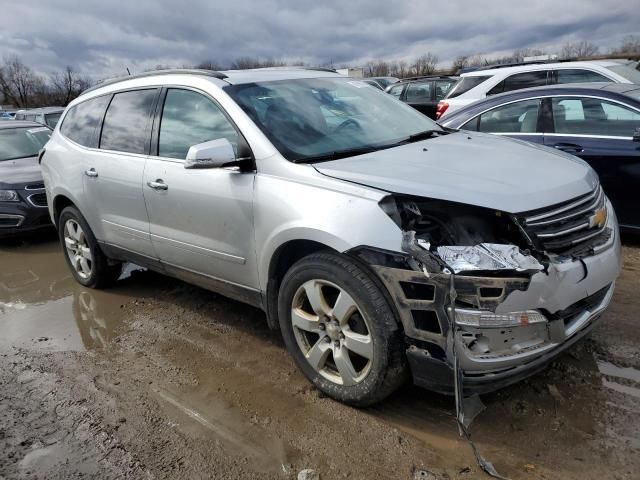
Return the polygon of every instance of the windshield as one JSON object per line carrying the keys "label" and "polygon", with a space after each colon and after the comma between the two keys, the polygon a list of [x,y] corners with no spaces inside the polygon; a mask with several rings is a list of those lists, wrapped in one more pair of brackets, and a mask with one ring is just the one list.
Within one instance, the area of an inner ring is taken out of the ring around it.
{"label": "windshield", "polygon": [[54,129],[58,122],[62,114],[62,112],[58,112],[60,113],[54,113],[45,115],[45,122],[50,128]]}
{"label": "windshield", "polygon": [[463,94],[479,85],[488,79],[492,77],[492,75],[487,76],[471,76],[461,77],[453,87],[449,91],[445,98],[454,98]]}
{"label": "windshield", "polygon": [[610,66],[606,68],[628,80],[632,83],[636,84],[640,84],[640,71],[637,70],[628,65],[624,64],[619,64],[621,65]]}
{"label": "windshield", "polygon": [[50,137],[51,131],[45,127],[37,127],[33,128],[18,128],[0,129],[0,161],[12,160],[20,158],[37,156],[41,148],[46,144]]}
{"label": "windshield", "polygon": [[324,78],[284,80],[226,86],[225,90],[253,120],[279,151],[288,159],[295,162],[319,160],[332,155],[337,158],[339,153],[360,150],[372,151],[393,146],[427,130],[443,131],[436,123],[412,108],[364,82],[350,78]]}

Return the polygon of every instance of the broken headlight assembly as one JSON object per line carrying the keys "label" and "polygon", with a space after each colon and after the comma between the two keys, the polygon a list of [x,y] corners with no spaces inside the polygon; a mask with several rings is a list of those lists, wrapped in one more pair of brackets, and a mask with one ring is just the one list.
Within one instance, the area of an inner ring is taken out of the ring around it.
{"label": "broken headlight assembly", "polygon": [[399,196],[387,196],[380,203],[380,207],[405,233],[404,249],[420,260],[425,258],[427,252],[448,267],[449,272],[457,273],[475,271],[491,272],[502,271],[529,272],[542,270],[544,267],[530,251],[526,238],[511,215],[500,211],[469,205],[439,200]]}

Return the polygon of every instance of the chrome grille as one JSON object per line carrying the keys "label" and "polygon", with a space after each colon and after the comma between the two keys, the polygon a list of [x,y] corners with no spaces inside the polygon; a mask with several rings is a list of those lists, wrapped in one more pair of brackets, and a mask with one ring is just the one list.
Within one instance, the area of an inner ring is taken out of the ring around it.
{"label": "chrome grille", "polygon": [[28,185],[25,188],[25,190],[40,190],[45,188],[45,187],[44,183],[40,182],[41,183],[36,183]]}
{"label": "chrome grille", "polygon": [[29,202],[33,205],[37,207],[47,207],[47,200],[46,193],[35,193],[37,194],[30,195],[28,198]]}
{"label": "chrome grille", "polygon": [[606,227],[606,217],[605,196],[602,189],[599,185],[593,192],[555,206],[526,213],[519,216],[519,220],[526,233],[537,248],[558,253],[564,253],[579,246],[598,244],[600,240],[608,238],[610,233]]}

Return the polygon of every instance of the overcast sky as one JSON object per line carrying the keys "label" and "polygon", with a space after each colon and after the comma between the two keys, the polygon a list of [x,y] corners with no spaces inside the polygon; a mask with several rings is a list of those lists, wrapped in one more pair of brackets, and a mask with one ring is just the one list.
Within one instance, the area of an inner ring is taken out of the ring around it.
{"label": "overcast sky", "polygon": [[640,34],[640,9],[634,0],[466,0],[431,1],[426,0],[152,0],[0,0],[0,57],[14,53],[38,72],[48,73],[68,65],[97,77],[123,73],[128,66],[133,72],[159,65],[181,66],[211,59],[223,64],[242,56],[300,59],[311,64],[360,65],[372,58],[409,59],[427,51],[436,53],[444,65],[460,54],[497,54],[528,46],[551,47],[575,40],[589,40],[606,50],[619,44],[624,35]]}

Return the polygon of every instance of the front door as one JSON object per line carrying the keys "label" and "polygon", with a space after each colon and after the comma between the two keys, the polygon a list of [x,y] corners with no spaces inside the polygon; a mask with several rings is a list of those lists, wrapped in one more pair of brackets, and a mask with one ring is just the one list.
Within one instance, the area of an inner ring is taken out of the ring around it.
{"label": "front door", "polygon": [[545,144],[580,157],[589,163],[599,175],[600,181],[616,212],[619,222],[623,226],[640,228],[640,212],[637,207],[636,189],[640,187],[640,142],[633,142],[633,132],[640,127],[640,112],[628,106],[609,100],[587,97],[558,97],[552,99],[553,131],[545,134]]}
{"label": "front door", "polygon": [[244,172],[231,168],[201,169],[184,169],[184,162],[189,146],[220,138],[227,138],[236,149],[242,140],[236,129],[217,104],[210,98],[202,93],[189,89],[169,88],[166,92],[157,131],[157,155],[149,157],[144,175],[144,195],[150,220],[151,239],[161,261],[167,265],[244,287],[258,288],[253,227],[253,196],[254,172]]}
{"label": "front door", "polygon": [[106,112],[99,141],[99,149],[88,152],[84,165],[84,185],[86,196],[92,200],[87,206],[90,210],[89,217],[101,223],[96,230],[101,241],[147,257],[155,257],[149,234],[149,223],[142,188],[143,175],[151,137],[151,118],[160,89],[141,89],[117,93],[113,97]]}

